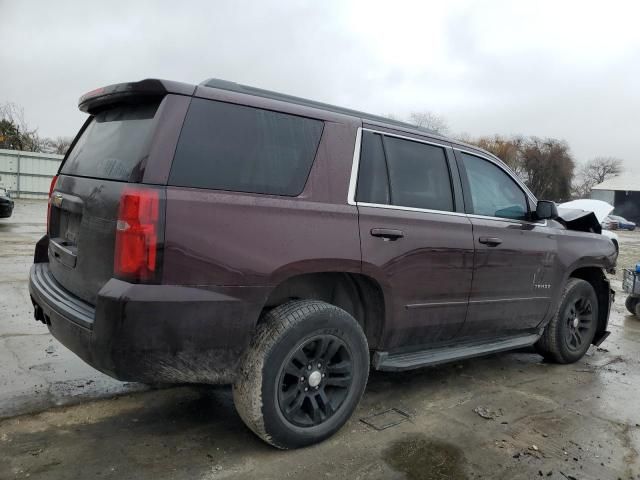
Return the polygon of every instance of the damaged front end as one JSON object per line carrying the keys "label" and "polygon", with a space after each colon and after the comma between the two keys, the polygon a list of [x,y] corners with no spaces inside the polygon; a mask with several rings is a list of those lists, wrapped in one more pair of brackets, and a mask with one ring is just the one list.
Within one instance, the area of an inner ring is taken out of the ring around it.
{"label": "damaged front end", "polygon": [[602,233],[602,228],[600,223],[594,212],[577,209],[571,209],[559,208],[558,211],[559,216],[558,216],[557,220],[570,230],[581,231],[600,234]]}
{"label": "damaged front end", "polygon": [[619,252],[618,239],[617,235],[613,232],[602,229],[602,223],[609,214],[614,210],[613,206],[604,201],[591,199],[581,199],[564,203],[558,205],[558,216],[556,220],[563,225],[569,230],[600,234],[608,238],[615,247],[615,254],[611,256],[605,269],[609,274],[615,274],[617,258]]}

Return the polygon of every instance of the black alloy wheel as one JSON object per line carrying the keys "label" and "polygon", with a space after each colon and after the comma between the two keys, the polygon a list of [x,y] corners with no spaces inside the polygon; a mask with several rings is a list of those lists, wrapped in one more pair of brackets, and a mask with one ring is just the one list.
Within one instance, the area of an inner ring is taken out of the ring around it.
{"label": "black alloy wheel", "polygon": [[291,300],[265,312],[257,326],[255,334],[241,361],[233,387],[234,402],[241,418],[249,428],[267,443],[281,449],[297,448],[320,442],[337,432],[349,419],[355,410],[364,392],[368,378],[370,357],[367,339],[361,326],[347,311],[323,301],[311,300]]}
{"label": "black alloy wheel", "polygon": [[575,278],[569,278],[565,285],[555,313],[546,326],[540,338],[535,346],[538,352],[548,361],[564,364],[576,362],[583,357],[591,345],[600,326],[598,297],[593,285],[583,279]]}
{"label": "black alloy wheel", "polygon": [[573,302],[569,304],[566,313],[565,320],[566,324],[565,339],[568,350],[575,352],[581,350],[584,344],[587,340],[591,343],[592,338],[588,338],[588,334],[592,329],[592,323],[594,322],[593,309],[591,298],[587,295],[582,295]]}
{"label": "black alloy wheel", "polygon": [[314,337],[306,340],[294,350],[282,367],[279,377],[278,403],[281,412],[286,420],[297,426],[304,427],[319,425],[331,417],[343,403],[351,386],[353,365],[350,351],[344,342],[336,336],[326,334]]}

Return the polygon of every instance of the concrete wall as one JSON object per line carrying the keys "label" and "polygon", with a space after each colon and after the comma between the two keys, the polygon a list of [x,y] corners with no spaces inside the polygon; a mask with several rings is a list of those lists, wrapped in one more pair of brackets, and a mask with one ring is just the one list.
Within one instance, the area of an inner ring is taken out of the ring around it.
{"label": "concrete wall", "polygon": [[52,177],[56,174],[63,157],[62,155],[49,154],[10,150],[0,149],[0,185],[8,190],[14,198],[46,198]]}

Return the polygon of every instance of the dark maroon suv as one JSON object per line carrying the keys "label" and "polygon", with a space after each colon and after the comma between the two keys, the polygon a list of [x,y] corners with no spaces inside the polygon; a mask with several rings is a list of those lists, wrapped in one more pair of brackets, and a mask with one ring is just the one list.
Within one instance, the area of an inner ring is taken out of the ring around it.
{"label": "dark maroon suv", "polygon": [[46,323],[54,336],[88,363],[117,379],[142,382],[232,384],[237,408],[245,423],[266,442],[283,449],[307,445],[331,436],[349,419],[364,391],[370,369],[399,371],[533,345],[546,359],[561,363],[573,362],[606,337],[611,294],[604,270],[614,268],[617,253],[592,213],[571,211],[559,215],[554,203],[538,201],[502,162],[485,151],[402,123],[312,101],[213,79],[196,86],[160,80],[146,80],[97,89],[80,98],[80,109],[89,114],[51,185],[47,233],[37,244],[29,285],[36,319]]}

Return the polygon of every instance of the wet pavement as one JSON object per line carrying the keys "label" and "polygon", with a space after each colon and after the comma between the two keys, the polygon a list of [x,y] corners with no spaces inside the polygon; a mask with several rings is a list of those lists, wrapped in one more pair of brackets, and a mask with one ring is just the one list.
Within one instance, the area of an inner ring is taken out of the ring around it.
{"label": "wet pavement", "polygon": [[[50,337],[44,325],[33,321],[25,282],[34,244],[43,231],[46,208],[42,202],[17,202],[16,219],[0,220],[0,410],[0,466],[0,479],[21,478],[65,479],[88,478],[216,479],[221,478],[478,479],[596,479],[640,479],[640,320],[626,314],[623,295],[619,293],[612,313],[611,336],[599,349],[592,348],[583,360],[567,367],[543,363],[539,355],[526,351],[509,353],[401,374],[372,373],[364,398],[355,415],[337,435],[320,445],[287,453],[267,447],[244,426],[234,409],[229,387],[179,387],[148,391],[145,386],[114,381],[92,370]],[[631,264],[640,259],[640,233],[621,234],[621,262]]]}
{"label": "wet pavement", "polygon": [[74,354],[67,350],[50,335],[46,326],[33,320],[33,312],[27,287],[28,272],[33,260],[34,245],[46,231],[47,206],[45,201],[16,200],[13,217],[0,221],[0,418],[46,409],[52,406],[65,405],[128,391],[139,390],[147,388],[141,385],[118,382],[96,371],[78,359]]}

